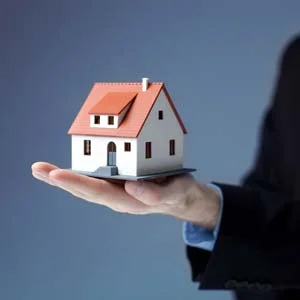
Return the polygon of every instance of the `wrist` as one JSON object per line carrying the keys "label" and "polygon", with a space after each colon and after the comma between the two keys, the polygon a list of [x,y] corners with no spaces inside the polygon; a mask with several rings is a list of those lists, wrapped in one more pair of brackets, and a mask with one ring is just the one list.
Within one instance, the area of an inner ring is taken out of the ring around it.
{"label": "wrist", "polygon": [[212,188],[206,185],[200,183],[196,183],[191,189],[188,193],[185,207],[185,211],[182,215],[182,219],[186,221],[190,222],[203,227],[209,229],[213,230],[217,223],[218,217],[220,212],[220,208],[221,198],[219,192]]}

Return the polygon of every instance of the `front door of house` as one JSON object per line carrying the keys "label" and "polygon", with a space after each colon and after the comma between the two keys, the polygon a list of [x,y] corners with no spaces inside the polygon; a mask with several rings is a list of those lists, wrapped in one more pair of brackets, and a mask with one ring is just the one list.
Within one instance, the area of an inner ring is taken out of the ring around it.
{"label": "front door of house", "polygon": [[110,166],[115,166],[116,164],[116,146],[114,142],[110,142],[107,147],[107,165]]}

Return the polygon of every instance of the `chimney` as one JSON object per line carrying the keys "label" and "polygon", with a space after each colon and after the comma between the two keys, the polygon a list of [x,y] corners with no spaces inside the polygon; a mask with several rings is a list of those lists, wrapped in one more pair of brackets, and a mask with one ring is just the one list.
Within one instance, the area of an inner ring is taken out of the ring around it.
{"label": "chimney", "polygon": [[149,80],[149,78],[142,78],[142,90],[143,92],[147,91]]}

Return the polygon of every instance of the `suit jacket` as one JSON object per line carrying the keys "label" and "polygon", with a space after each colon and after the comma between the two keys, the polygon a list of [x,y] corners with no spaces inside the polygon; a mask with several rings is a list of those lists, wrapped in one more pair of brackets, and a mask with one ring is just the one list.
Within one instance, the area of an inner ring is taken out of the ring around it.
{"label": "suit jacket", "polygon": [[228,289],[235,290],[239,299],[300,299],[300,179],[300,149],[298,140],[300,140],[300,99],[300,40],[297,36],[288,46],[284,53],[281,63],[277,86],[274,96],[274,100],[266,111],[261,131],[261,135],[257,158],[253,168],[243,180],[240,186],[214,182],[223,191],[223,212],[219,234],[212,252],[189,246],[186,247],[187,257],[191,267],[191,277],[194,282],[201,282],[201,289]]}

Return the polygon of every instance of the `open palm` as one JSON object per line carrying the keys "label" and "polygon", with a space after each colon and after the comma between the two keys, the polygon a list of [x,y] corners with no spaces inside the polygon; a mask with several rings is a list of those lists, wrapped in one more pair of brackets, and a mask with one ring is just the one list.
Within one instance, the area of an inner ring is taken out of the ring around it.
{"label": "open palm", "polygon": [[57,166],[44,162],[37,162],[32,165],[32,173],[34,177],[49,184],[60,188],[70,193],[79,198],[105,206],[115,211],[124,213],[137,214],[149,214],[154,213],[171,215],[179,218],[183,213],[189,200],[189,196],[197,183],[190,174],[178,176],[170,177],[160,183],[151,182],[147,181],[137,182],[126,181],[126,182],[113,183],[110,181],[98,179],[75,173],[71,171],[58,168]]}

